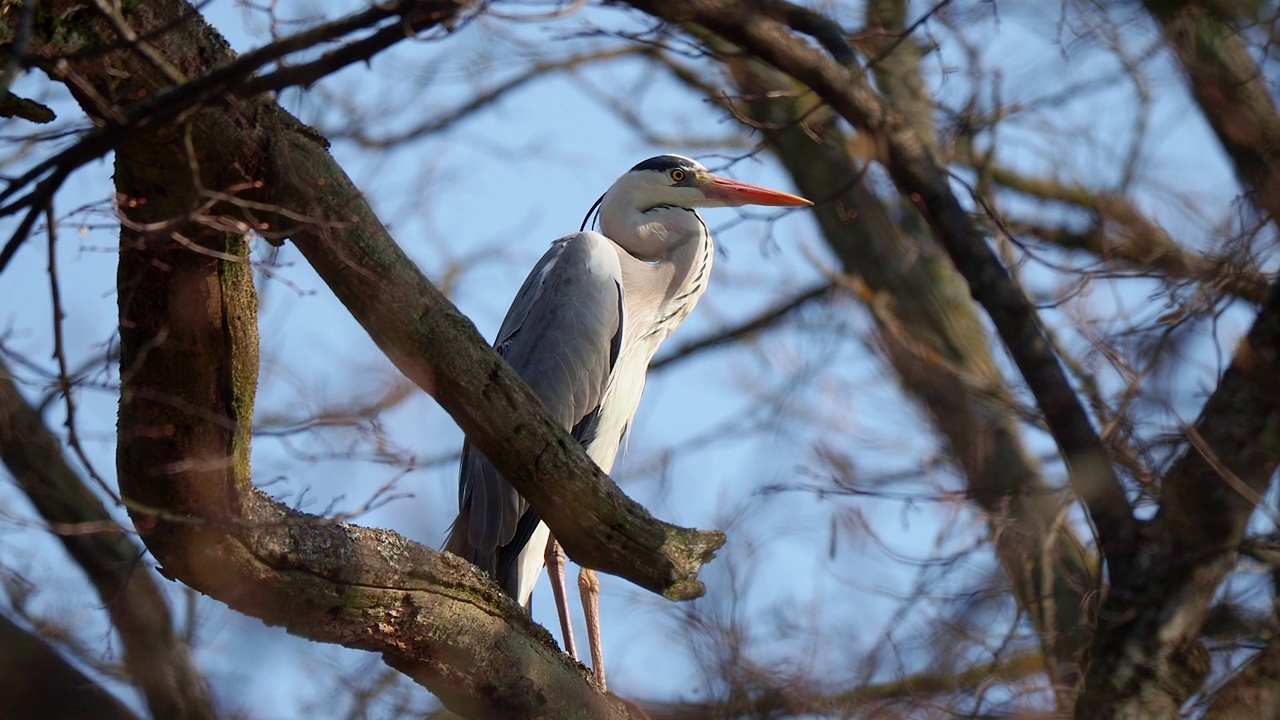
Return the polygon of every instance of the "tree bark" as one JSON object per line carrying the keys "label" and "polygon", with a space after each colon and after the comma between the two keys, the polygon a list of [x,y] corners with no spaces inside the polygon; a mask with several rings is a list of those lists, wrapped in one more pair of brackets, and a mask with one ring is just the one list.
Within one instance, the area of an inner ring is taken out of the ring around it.
{"label": "tree bark", "polygon": [[[58,70],[84,108],[111,128],[116,109],[161,96],[200,102],[206,94],[173,90],[173,67],[193,85],[226,88],[219,113],[205,113],[186,125],[194,164],[212,165],[208,158],[223,158],[235,177],[204,186],[213,191],[250,187],[220,209],[245,227],[272,233],[286,231],[393,362],[411,379],[432,394],[546,520],[575,562],[620,576],[671,599],[695,598],[705,590],[695,573],[723,542],[723,534],[680,528],[657,520],[622,493],[550,416],[515,373],[489,348],[470,323],[412,264],[385,231],[359,192],[327,153],[322,140],[264,95],[237,98],[234,85],[211,81],[234,57],[225,43],[187,3],[159,0],[130,7],[124,19],[153,51],[146,56],[126,49],[113,51],[107,64],[98,55],[100,45],[120,45],[109,23],[85,6],[70,2],[40,4],[32,52],[52,68],[57,57],[70,57]],[[429,23],[444,23],[469,6],[460,2],[403,2],[404,17],[429,17]],[[115,143],[140,131],[137,126],[107,134]],[[194,206],[184,207],[163,221],[190,215]],[[167,59],[169,72],[155,61],[155,52]],[[198,201],[212,205],[207,192]],[[161,116],[177,115],[168,107]]]}
{"label": "tree bark", "polygon": [[[394,534],[291,512],[252,486],[249,468],[249,436],[257,371],[256,299],[247,255],[247,229],[287,231],[408,376],[432,392],[540,511],[579,561],[622,575],[673,598],[693,597],[703,589],[693,575],[724,538],[662,524],[619,493],[460,314],[413,268],[315,135],[263,95],[239,98],[230,89],[210,106],[194,105],[173,125],[123,128],[113,136],[123,224],[118,275],[122,382],[117,467],[121,491],[139,532],[167,574],[240,610],[308,638],[374,651],[466,716],[511,718],[635,718],[643,714],[593,685],[584,669],[561,653],[549,635],[469,564],[409,542]],[[86,110],[109,126],[122,108],[171,89],[176,74],[201,81],[233,58],[222,39],[185,3],[155,2],[130,6],[123,19],[148,46],[120,41],[110,23],[81,4],[41,3],[32,50],[57,71]]]}
{"label": "tree bark", "polygon": [[1280,720],[1280,639],[1273,638],[1257,653],[1217,692],[1202,719],[1207,720]]}

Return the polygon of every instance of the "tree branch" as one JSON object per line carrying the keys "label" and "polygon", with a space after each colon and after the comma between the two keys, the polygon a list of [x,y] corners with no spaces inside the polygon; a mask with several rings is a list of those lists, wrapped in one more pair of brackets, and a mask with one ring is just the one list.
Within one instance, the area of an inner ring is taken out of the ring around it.
{"label": "tree branch", "polygon": [[[304,254],[402,371],[434,396],[503,473],[541,513],[576,562],[621,576],[673,599],[695,597],[703,591],[695,572],[724,540],[721,534],[683,529],[655,520],[645,509],[624,496],[546,412],[530,391],[447,299],[422,276],[385,231],[368,205],[311,131],[262,94],[240,100],[232,94],[218,110],[188,122],[189,136],[176,146],[190,145],[191,158],[244,158],[244,163],[217,169],[185,157],[181,161],[211,176],[199,179],[199,188],[259,187],[225,211],[243,215],[251,210],[267,218],[248,217],[248,227],[290,234]],[[215,68],[235,63],[229,49],[186,3],[156,2],[128,21],[175,65],[203,78],[227,74]],[[181,94],[154,65],[124,50],[113,51],[110,61],[130,69],[121,80],[92,48],[65,45],[76,40],[59,36],[60,46],[48,46],[48,38],[38,37],[34,51],[42,56],[85,57],[66,66],[123,108],[133,101],[148,103],[158,96]],[[96,24],[105,37],[112,37],[100,17],[80,18],[74,5],[42,4],[40,12]],[[153,192],[134,195],[154,202],[165,186],[159,182]],[[155,222],[187,217],[189,206]],[[156,37],[149,32],[155,26],[172,28]]]}
{"label": "tree branch", "polygon": [[4,718],[41,718],[49,720],[140,720],[137,716],[115,697],[72,665],[47,643],[13,623],[8,617],[0,613],[0,705]]}
{"label": "tree branch", "polygon": [[854,295],[870,309],[886,358],[904,390],[925,408],[966,480],[968,496],[989,518],[995,554],[1010,581],[1020,607],[1029,614],[1043,646],[1046,670],[1057,687],[1070,688],[1078,676],[1078,656],[1090,638],[1086,613],[1088,595],[1096,585],[1089,558],[1076,534],[1062,520],[1063,502],[1046,483],[1032,455],[1022,443],[1015,416],[997,398],[1010,395],[991,355],[988,333],[961,279],[917,217],[913,232],[908,217],[899,224],[863,180],[865,170],[849,152],[850,143],[830,110],[815,108],[790,79],[760,63],[740,58],[708,39],[708,44],[729,68],[744,98],[741,111],[769,134],[768,141],[802,193],[829,199],[814,209],[823,237],[846,273],[866,289]]}
{"label": "tree branch", "polygon": [[533,63],[519,73],[483,90],[478,91],[457,107],[427,118],[409,128],[391,130],[381,135],[372,135],[365,125],[368,119],[360,116],[347,118],[341,126],[323,127],[325,136],[331,140],[348,139],[364,147],[376,149],[387,149],[403,143],[442,132],[506,98],[516,91],[561,72],[571,72],[584,66],[643,54],[646,49],[624,46],[556,59]]}
{"label": "tree branch", "polygon": [[1273,638],[1246,663],[1215,695],[1201,720],[1280,720],[1280,638]]}
{"label": "tree branch", "polygon": [[[953,192],[948,179],[906,117],[881,101],[864,74],[855,68],[856,55],[837,24],[816,13],[780,0],[628,0],[631,5],[672,23],[692,22],[707,28],[804,83],[854,126],[874,137],[882,151],[881,160],[903,196],[915,204],[991,319],[1037,401],[1070,471],[1072,486],[1083,501],[1098,531],[1100,544],[1112,575],[1124,575],[1128,557],[1135,551],[1139,525],[1102,444],[1052,349],[1035,308],[996,256]],[[830,53],[828,57],[792,32],[792,28],[817,40]]]}
{"label": "tree branch", "polygon": [[916,703],[930,704],[935,698],[958,692],[972,692],[992,683],[1015,682],[1044,672],[1043,656],[1035,651],[1024,651],[1010,656],[948,672],[932,669],[880,683],[871,683],[845,690],[832,691],[813,687],[802,678],[788,684],[785,678],[768,678],[775,683],[764,687],[751,687],[722,701],[667,703],[651,702],[644,705],[654,720],[703,720],[707,718],[788,717],[909,717]]}
{"label": "tree branch", "polygon": [[[94,586],[121,638],[125,665],[134,681],[142,690],[154,718],[213,719],[214,713],[208,687],[186,648],[174,632],[168,603],[141,561],[143,553],[118,527],[94,495],[65,460],[59,441],[45,427],[38,414],[19,393],[9,368],[0,360],[0,459],[69,553]],[[86,534],[77,530],[86,528],[96,529]]]}
{"label": "tree branch", "polygon": [[650,372],[655,372],[699,352],[736,342],[770,327],[784,319],[796,310],[812,301],[828,297],[836,286],[830,282],[824,282],[807,289],[780,303],[773,305],[752,318],[703,337],[688,341],[652,361],[649,368]]}
{"label": "tree branch", "polygon": [[1140,559],[1145,571],[1113,589],[1102,609],[1085,685],[1076,708],[1077,718],[1114,717],[1155,717],[1175,714],[1184,700],[1202,683],[1209,666],[1197,638],[1209,604],[1223,579],[1235,564],[1236,553],[1257,498],[1264,494],[1280,461],[1276,429],[1280,424],[1280,284],[1273,284],[1270,294],[1195,424],[1185,430],[1193,440],[1170,468],[1163,481],[1162,504],[1148,532],[1149,539]]}
{"label": "tree branch", "polygon": [[[1188,280],[1211,286],[1256,304],[1263,302],[1267,293],[1268,279],[1249,258],[1208,255],[1189,251],[1172,238],[1160,224],[1140,211],[1129,198],[1097,191],[1081,186],[1045,178],[1024,176],[1006,167],[992,165],[981,168],[997,186],[1040,200],[1061,202],[1094,215],[1094,225],[1082,231],[1033,225],[1028,232],[1046,242],[1065,248],[1085,251],[1106,262],[1120,261],[1125,265],[1140,270],[1154,270],[1170,278]],[[962,150],[958,153],[963,163],[972,164],[972,152]],[[1014,219],[1009,224],[1015,228],[1028,226]]]}
{"label": "tree branch", "polygon": [[5,89],[0,94],[0,117],[14,117],[24,119],[34,123],[48,123],[53,121],[56,117],[53,111],[45,105],[29,99],[20,97]]}
{"label": "tree branch", "polygon": [[654,519],[644,508],[625,496],[548,413],[528,388],[441,292],[427,281],[385,231],[359,191],[335,168],[328,152],[306,135],[292,118],[277,114],[265,188],[269,201],[319,221],[285,229],[306,258],[389,358],[405,375],[436,398],[500,472],[534,506],[572,559],[582,565],[618,575],[675,601],[700,596],[705,590],[695,574],[723,543],[723,534],[680,528]]}
{"label": "tree branch", "polygon": [[[575,559],[621,575],[674,598],[691,597],[703,589],[693,575],[724,537],[661,524],[618,491],[459,313],[409,262],[314,134],[262,95],[239,99],[232,93],[220,107],[194,109],[176,125],[158,125],[117,137],[115,177],[123,205],[119,282],[122,388],[117,462],[121,492],[140,532],[165,572],[241,611],[309,638],[374,651],[464,714],[480,717],[638,717],[632,708],[593,687],[583,668],[562,654],[547,633],[469,564],[385,533],[292,512],[253,488],[248,468],[250,426],[257,371],[256,302],[244,236],[201,224],[192,209],[220,199],[220,211],[248,216],[245,226],[272,231],[288,221],[288,233],[403,371],[442,401],[478,445],[541,512]],[[35,52],[73,58],[64,71],[120,108],[165,91],[171,79],[127,46],[104,51],[85,39],[113,37],[100,16],[86,16],[76,3],[42,3],[40,10],[63,23],[79,23],[80,33],[47,36],[38,24]],[[233,60],[225,44],[186,3],[155,2],[135,8],[126,21],[174,66],[193,76]],[[259,188],[238,198],[223,188]]]}
{"label": "tree branch", "polygon": [[[1209,603],[1232,568],[1250,516],[1280,463],[1276,429],[1280,424],[1280,284],[1273,283],[1248,335],[1239,343],[1234,357],[1193,427],[1184,429],[1190,441],[1164,477],[1161,503],[1139,561],[1145,571],[1112,590],[1099,617],[1100,627],[1075,717],[1151,717],[1176,715],[1185,699],[1201,686],[1209,670],[1206,650],[1197,640]],[[1220,2],[1209,8],[1194,2],[1146,2],[1147,10],[1163,25],[1168,42],[1191,81],[1192,92],[1233,162],[1241,182],[1253,191],[1252,200],[1276,223],[1280,217],[1280,122],[1263,77],[1235,29],[1219,14],[1225,9]],[[1269,673],[1269,656],[1263,654],[1258,673]]]}
{"label": "tree branch", "polygon": [[[190,81],[170,86],[175,63],[157,63],[151,43],[146,41],[147,53],[140,50],[136,32],[132,40],[118,36],[121,48],[137,49],[150,64],[145,71],[158,76],[152,93],[132,104],[123,113],[111,112],[100,118],[102,126],[88,131],[75,143],[10,180],[0,192],[0,202],[8,200],[33,182],[34,190],[0,207],[0,217],[29,206],[30,211],[0,251],[1,273],[29,233],[34,217],[51,195],[74,170],[112,150],[126,136],[170,123],[195,107],[313,82],[350,64],[365,60],[415,32],[454,18],[471,4],[466,0],[401,0],[395,3],[379,5],[287,37],[238,57],[232,56]],[[327,52],[314,60],[256,77],[252,74],[265,65],[291,54],[378,24],[392,17],[399,19],[374,31],[371,35]],[[186,32],[191,23],[202,22],[197,11],[188,5],[187,14],[170,17],[168,26],[147,27],[148,7],[134,8],[145,37],[157,32]],[[49,47],[31,52],[48,63],[78,54],[81,64],[99,51]],[[125,18],[105,15],[106,24],[99,33],[116,33],[115,25],[131,26]],[[50,31],[50,12],[41,12],[40,31]],[[80,97],[81,105],[90,113],[105,110]],[[16,32],[7,24],[2,24],[0,31]],[[70,83],[73,94],[80,88]],[[74,21],[74,15],[60,21]]]}
{"label": "tree branch", "polygon": [[1251,191],[1250,198],[1280,229],[1280,117],[1263,73],[1231,21],[1235,16],[1225,15],[1235,3],[1207,3],[1183,0],[1143,0],[1147,10],[1164,29],[1167,44],[1187,75],[1192,95],[1233,163],[1241,183]]}
{"label": "tree branch", "polygon": [[[223,165],[208,165],[209,175],[192,184],[176,127],[125,142],[117,148],[115,177],[120,194],[149,200],[130,208],[122,228],[119,278],[121,390],[117,460],[120,486],[139,531],[166,573],[238,610],[311,639],[379,653],[386,662],[432,691],[450,708],[466,716],[516,718],[597,717],[621,720],[639,717],[623,703],[593,686],[585,669],[562,653],[548,633],[470,564],[451,555],[436,553],[388,531],[367,529],[290,510],[251,485],[249,447],[257,369],[256,297],[245,238],[193,223],[181,227],[186,243],[149,235],[133,229],[181,215],[194,199],[195,185],[216,180],[216,172],[235,172]],[[206,110],[190,119],[208,132],[228,120],[225,112]]]}

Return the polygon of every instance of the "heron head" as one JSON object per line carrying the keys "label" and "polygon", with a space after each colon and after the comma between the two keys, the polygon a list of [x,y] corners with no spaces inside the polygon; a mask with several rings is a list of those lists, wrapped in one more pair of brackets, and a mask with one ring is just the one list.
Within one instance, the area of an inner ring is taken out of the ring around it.
{"label": "heron head", "polygon": [[634,196],[636,208],[641,209],[666,205],[689,208],[732,207],[747,205],[788,206],[803,206],[814,205],[808,200],[788,193],[717,176],[695,160],[680,155],[666,154],[647,159],[633,167],[616,182],[614,188],[624,191]]}

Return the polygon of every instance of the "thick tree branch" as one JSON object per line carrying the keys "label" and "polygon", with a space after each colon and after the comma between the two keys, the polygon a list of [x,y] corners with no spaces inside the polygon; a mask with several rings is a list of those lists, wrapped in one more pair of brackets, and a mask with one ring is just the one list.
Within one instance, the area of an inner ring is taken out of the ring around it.
{"label": "thick tree branch", "polygon": [[115,697],[72,665],[44,641],[22,629],[0,613],[0,716],[8,718],[41,718],[47,720],[140,720],[137,716]]}
{"label": "thick tree branch", "polygon": [[88,575],[120,636],[125,665],[136,684],[141,688],[154,718],[213,719],[214,713],[208,687],[181,639],[174,632],[168,603],[141,560],[143,553],[113,521],[95,495],[84,484],[66,460],[58,440],[47,430],[38,414],[19,393],[8,367],[0,360],[0,459],[80,568]]}
{"label": "thick tree branch", "polygon": [[[367,529],[294,512],[252,486],[249,468],[249,444],[257,370],[256,298],[245,238],[192,223],[180,227],[185,243],[131,229],[178,216],[194,201],[189,165],[180,150],[185,129],[171,128],[123,143],[116,151],[116,184],[122,195],[149,199],[130,208],[122,230],[119,277],[120,337],[122,386],[117,457],[119,483],[140,533],[166,573],[240,611],[304,637],[379,653],[386,662],[432,691],[452,709],[471,718],[636,718],[631,708],[593,686],[585,670],[561,652],[547,632],[471,565],[451,555],[434,552],[390,532]],[[229,115],[209,109],[190,119],[207,130],[220,127]],[[234,167],[210,164],[199,181],[212,186]]]}
{"label": "thick tree branch", "polygon": [[1164,30],[1167,43],[1187,75],[1192,94],[1234,165],[1239,179],[1249,191],[1250,200],[1280,228],[1280,116],[1267,84],[1267,79],[1231,22],[1235,17],[1221,14],[1228,11],[1232,4],[1216,2],[1210,3],[1182,0],[1145,0],[1143,4]]}
{"label": "thick tree branch", "polygon": [[[314,134],[265,97],[256,96],[193,111],[176,124],[123,135],[115,146],[117,189],[124,200],[119,279],[122,389],[117,463],[121,490],[140,533],[167,573],[239,610],[309,638],[374,651],[462,713],[475,717],[632,718],[637,712],[593,686],[583,668],[562,655],[548,634],[470,565],[396,536],[292,512],[253,488],[248,467],[250,424],[257,369],[256,302],[243,234],[222,234],[235,221],[266,231],[290,222],[289,234],[402,369],[453,413],[474,440],[541,512],[575,558],[676,598],[701,592],[693,573],[724,538],[661,524],[617,490],[449,302],[412,266]],[[52,23],[77,23],[79,33],[48,35],[38,22],[34,53],[79,58],[64,65],[65,74],[119,108],[167,89],[170,78],[126,45],[103,53],[92,38],[112,39],[99,17],[70,2],[40,4]],[[153,1],[125,19],[174,66],[193,77],[233,58],[225,44],[186,3]],[[201,224],[193,211],[213,201],[228,215],[215,228]],[[225,189],[255,187],[259,192],[234,197]]]}
{"label": "thick tree branch", "polygon": [[698,597],[705,590],[695,574],[723,542],[723,534],[679,528],[654,519],[645,509],[621,493],[549,414],[527,387],[440,291],[429,283],[387,234],[360,193],[341,172],[335,173],[330,155],[289,118],[277,115],[265,190],[271,202],[313,218],[332,218],[285,229],[314,268],[399,370],[438,400],[489,459],[535,507],[573,560],[584,566],[615,574],[674,600]]}
{"label": "thick tree branch", "polygon": [[[201,179],[195,205],[216,189],[257,185],[260,189],[246,197],[232,198],[226,211],[248,216],[247,226],[289,235],[371,335],[405,374],[434,396],[485,453],[539,511],[576,562],[621,576],[673,599],[693,597],[703,592],[695,572],[724,540],[722,535],[678,528],[653,519],[643,508],[624,496],[592,462],[449,301],[421,275],[385,231],[362,196],[311,132],[264,95],[240,99],[224,96],[225,106],[186,125],[188,134],[177,146],[188,144],[192,157],[182,161],[210,173],[211,161],[200,167],[199,158],[237,158],[220,176]],[[187,75],[219,75],[214,65],[233,63],[233,55],[193,9],[181,2],[150,3],[128,21]],[[132,64],[121,79],[98,57],[60,35],[56,47],[40,32],[48,26],[38,21],[34,53],[47,57],[70,55],[86,58],[67,67],[120,106],[169,92],[169,79],[150,63],[124,50],[113,52],[113,62]],[[110,39],[99,18],[82,18],[78,5],[47,3],[40,10],[66,22],[80,20]],[[155,222],[171,221],[190,214],[189,206]],[[171,26],[172,30],[152,38],[150,28]]]}
{"label": "thick tree branch", "polygon": [[[1021,609],[1028,612],[1043,644],[1046,671],[1057,686],[1070,689],[1078,676],[1078,655],[1088,642],[1087,599],[1096,585],[1082,542],[1062,520],[1063,502],[1042,477],[1036,462],[1021,441],[1016,418],[996,398],[1010,394],[991,354],[988,333],[959,276],[923,226],[910,232],[892,220],[890,212],[862,181],[864,170],[848,151],[849,143],[831,111],[815,108],[788,77],[759,63],[734,56],[731,51],[722,57],[745,98],[741,110],[769,134],[770,144],[802,193],[830,199],[814,209],[825,240],[849,276],[858,279],[866,291],[856,296],[871,309],[886,356],[904,391],[922,403],[965,477],[969,496],[990,518],[996,555],[1012,584]],[[707,40],[713,52],[724,53],[729,49]]]}
{"label": "thick tree branch", "polygon": [[[1111,573],[1122,576],[1129,556],[1135,551],[1139,525],[1096,431],[1062,369],[1032,304],[1000,262],[951,189],[948,177],[905,117],[880,99],[864,74],[855,67],[856,55],[838,25],[821,15],[780,0],[629,0],[629,4],[672,23],[698,23],[804,83],[851,124],[874,137],[882,151],[881,160],[903,196],[916,205],[968,285],[971,293],[986,310],[1044,414],[1048,426],[1070,470],[1072,486],[1084,502],[1099,533],[1099,540]],[[817,40],[832,56],[827,55],[793,32],[792,28]]]}
{"label": "thick tree branch", "polygon": [[1224,577],[1235,564],[1236,552],[1257,499],[1265,494],[1280,458],[1280,287],[1274,283],[1268,298],[1194,426],[1185,429],[1191,442],[1164,477],[1161,507],[1148,533],[1149,540],[1139,559],[1143,570],[1128,582],[1113,588],[1099,616],[1100,626],[1084,688],[1075,715],[1079,718],[1134,718],[1172,715],[1203,680],[1208,668],[1198,637],[1208,606]]}
{"label": "thick tree branch", "polygon": [[1280,638],[1273,638],[1240,669],[1215,695],[1201,720],[1280,720]]}

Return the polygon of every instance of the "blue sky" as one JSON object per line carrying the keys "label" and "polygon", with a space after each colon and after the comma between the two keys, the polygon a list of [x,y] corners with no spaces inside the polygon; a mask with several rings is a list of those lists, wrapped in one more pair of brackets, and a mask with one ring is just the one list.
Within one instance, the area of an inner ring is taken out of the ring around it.
{"label": "blue sky", "polygon": [[[899,618],[893,614],[919,578],[893,554],[923,559],[972,544],[984,531],[977,516],[952,504],[870,499],[837,502],[799,493],[759,495],[763,484],[800,482],[819,469],[812,451],[833,438],[856,457],[860,473],[918,470],[923,488],[955,489],[950,473],[928,461],[939,448],[870,350],[869,322],[860,308],[843,303],[802,313],[796,326],[757,339],[750,348],[708,352],[652,377],[615,477],[626,491],[665,520],[706,528],[728,526],[732,545],[704,573],[713,605],[736,595],[728,569],[753,568],[735,611],[748,618],[762,661],[813,665],[825,680],[857,675],[855,659],[881,645],[886,625],[904,640],[943,609],[925,602]],[[378,154],[339,140],[332,153],[368,196],[401,245],[433,282],[451,278],[451,297],[489,338],[525,273],[554,238],[575,230],[589,206],[619,174],[646,156],[681,151],[743,180],[788,189],[788,179],[766,155],[734,163],[700,145],[650,145],[599,100],[602,93],[624,97],[652,131],[673,137],[751,139],[719,110],[633,59],[529,84],[446,132]],[[560,54],[609,41],[581,35],[638,27],[636,14],[593,7],[550,24],[480,19],[447,37],[407,43],[304,91],[284,92],[282,104],[319,128],[343,124],[342,103],[377,109],[366,129],[376,134],[440,112],[523,67],[530,51]],[[286,245],[261,282],[262,375],[258,416],[301,417],[331,404],[369,398],[396,379],[395,371],[294,250]],[[368,662],[367,654],[311,644],[202,600],[199,606],[198,655],[225,704],[262,719],[296,717],[319,702],[318,718],[342,706],[322,702],[329,675]],[[816,281],[834,264],[804,212],[710,210],[704,214],[721,250],[708,294],[667,350],[746,317]],[[1140,204],[1193,244],[1204,240],[1238,191],[1226,163],[1175,78],[1154,65],[1152,132],[1143,151]],[[110,162],[101,160],[75,174],[56,200],[59,215],[90,203],[63,223],[57,254],[68,314],[65,329],[73,365],[102,354],[116,324]],[[1104,186],[1116,180],[1116,158],[1134,127],[1131,89],[1122,83],[1103,91],[1082,91],[1052,111],[1037,111],[1001,130],[1002,158],[1016,168]],[[967,34],[985,41],[977,54],[984,66],[1002,68],[1002,103],[1028,102],[1116,70],[1109,61],[1041,4],[1003,3],[998,23],[975,5]],[[705,692],[689,648],[672,646],[682,608],[613,578],[605,578],[602,608],[610,683],[623,695],[666,697]],[[255,440],[254,477],[283,499],[312,511],[355,508],[401,471],[396,466],[340,456],[370,445],[347,431],[324,431],[306,436]],[[5,477],[1,484],[0,562],[37,582],[36,608],[86,628],[85,639],[100,644],[106,627],[96,602],[55,543],[30,529],[33,515]],[[45,238],[37,236],[0,279],[0,329],[6,348],[51,369]],[[359,517],[360,524],[390,528],[437,548],[456,509],[456,465],[445,461],[411,471],[394,485],[408,496]],[[462,443],[458,429],[427,395],[418,393],[379,418],[389,441],[422,460],[449,455]],[[87,388],[79,393],[80,427],[99,472],[113,477],[114,394]],[[931,25],[944,50],[926,61],[930,89],[944,104],[960,105],[969,92],[967,80],[950,69],[966,62],[945,27]],[[262,16],[226,0],[213,0],[203,11],[241,52],[269,40]],[[942,595],[989,570],[989,558],[980,553],[933,588]],[[1105,315],[1121,300],[1141,304],[1144,290],[1129,284],[1116,295],[1098,292],[1087,301]],[[78,117],[67,99],[41,77],[27,77],[18,90],[51,95],[64,118]],[[535,619],[556,627],[545,583],[535,593]],[[853,513],[868,524],[866,535],[833,532]],[[1224,336],[1248,327],[1243,309],[1220,324]],[[32,398],[45,390],[38,373],[24,372]],[[1031,285],[1052,287],[1055,279],[1029,270]],[[59,427],[64,410],[55,403],[45,419]],[[914,667],[920,659],[906,652],[899,662]],[[835,627],[839,643],[819,631]],[[1212,380],[1211,362],[1197,377]],[[8,122],[6,136],[25,130]]]}

